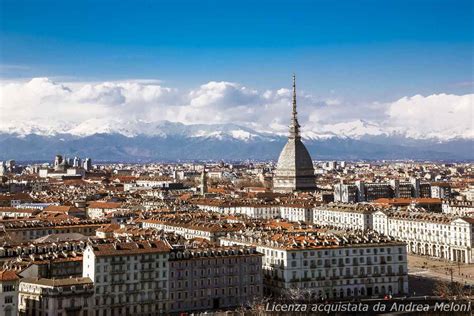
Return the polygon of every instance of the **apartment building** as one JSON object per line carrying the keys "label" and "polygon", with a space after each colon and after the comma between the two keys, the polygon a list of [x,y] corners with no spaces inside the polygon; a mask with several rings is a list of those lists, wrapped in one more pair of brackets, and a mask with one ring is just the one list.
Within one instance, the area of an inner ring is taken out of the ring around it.
{"label": "apartment building", "polygon": [[443,214],[431,213],[418,211],[400,210],[398,211],[378,211],[374,213],[374,230],[381,233],[394,237],[407,243],[408,252],[421,255],[427,255],[447,260],[468,263],[474,262],[472,248],[474,240],[474,219],[467,217],[456,217]]}
{"label": "apartment building", "polygon": [[320,225],[337,227],[343,229],[358,229],[363,230],[372,229],[372,214],[378,209],[374,206],[369,204],[354,204],[332,203],[326,204],[328,205],[316,206],[313,210],[313,222]]}
{"label": "apartment building", "polygon": [[219,222],[206,221],[205,218],[193,218],[177,217],[175,218],[161,218],[142,220],[141,222],[143,228],[153,228],[158,230],[162,230],[166,232],[173,232],[183,236],[188,239],[197,238],[203,238],[212,241],[217,241],[222,236],[226,235],[228,232],[237,231],[243,228],[243,224],[239,223],[232,223],[219,221]]}
{"label": "apartment building", "polygon": [[170,312],[195,311],[231,308],[246,306],[263,295],[262,267],[262,254],[258,253],[254,247],[214,247],[203,249],[173,249],[170,254],[169,264],[170,270]]}
{"label": "apartment building", "polygon": [[84,278],[48,279],[44,278],[24,278],[20,281],[19,288],[19,315],[24,316],[50,315],[65,316],[70,315],[85,316],[92,315],[92,299],[94,291],[94,284],[90,278],[86,277]]}
{"label": "apartment building", "polygon": [[128,315],[154,315],[164,313],[167,309],[166,305],[169,297],[169,266],[168,261],[171,248],[167,242],[159,240],[151,241],[121,242],[102,244],[88,245],[84,251],[83,268],[83,277],[89,277],[94,281],[95,287],[94,303],[96,316]]}
{"label": "apartment building", "polygon": [[101,220],[65,220],[52,222],[45,219],[46,220],[36,220],[14,221],[0,223],[0,230],[3,230],[12,240],[21,241],[28,241],[52,234],[77,233],[87,236],[91,236],[95,235],[95,231],[109,221],[105,219]]}
{"label": "apartment building", "polygon": [[2,270],[0,273],[0,315],[9,316],[16,316],[18,313],[18,285],[20,279],[14,270]]}
{"label": "apartment building", "polygon": [[303,230],[282,231],[265,229],[260,231],[256,229],[231,234],[221,239],[221,245],[243,245],[256,247],[257,251],[264,254],[262,267],[266,292],[278,295],[286,295],[290,289],[297,289],[310,293],[313,298],[328,298],[332,299],[379,296],[384,294],[401,295],[408,293],[407,261],[406,244],[372,232],[342,232],[338,234],[307,228]]}

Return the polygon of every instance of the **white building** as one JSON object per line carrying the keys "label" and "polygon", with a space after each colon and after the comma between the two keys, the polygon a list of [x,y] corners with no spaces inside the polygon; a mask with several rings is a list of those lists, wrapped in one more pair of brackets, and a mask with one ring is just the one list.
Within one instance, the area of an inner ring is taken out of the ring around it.
{"label": "white building", "polygon": [[2,270],[0,273],[0,315],[9,316],[16,316],[18,313],[18,296],[19,290],[18,288],[19,278],[16,273],[12,270]]}
{"label": "white building", "polygon": [[95,288],[94,302],[96,316],[128,315],[160,314],[167,310],[167,304],[169,289],[168,279],[169,267],[168,262],[170,246],[163,241],[152,241],[126,242],[116,243],[88,245],[84,251],[83,260],[83,276],[94,280]]}
{"label": "white building", "polygon": [[280,213],[280,217],[287,220],[297,222],[301,221],[304,222],[312,222],[314,217],[313,212],[313,206],[309,204],[297,203],[293,204],[284,204],[279,206]]}
{"label": "white building", "polygon": [[458,218],[444,214],[440,214],[424,212],[392,211],[378,211],[374,213],[374,230],[406,242],[408,248],[408,252],[421,255],[427,255],[447,260],[469,263],[474,262],[472,249],[474,238],[474,218]]}
{"label": "white building", "polygon": [[323,226],[331,226],[346,229],[359,229],[361,230],[372,229],[372,215],[377,209],[373,206],[369,204],[353,204],[331,203],[329,204],[315,207],[313,211],[313,222]]}
{"label": "white building", "polygon": [[474,202],[470,201],[465,201],[450,200],[446,201],[443,201],[442,206],[442,212],[448,214],[463,216],[468,216],[473,217],[474,215]]}
{"label": "white building", "polygon": [[373,233],[364,233],[350,234],[345,232],[340,235],[328,234],[323,234],[316,231],[294,231],[290,232],[249,230],[242,233],[230,234],[220,240],[222,245],[236,245],[255,246],[258,251],[264,254],[263,262],[264,284],[267,291],[275,295],[286,294],[294,288],[308,292],[314,298],[346,298],[380,296],[385,294],[402,295],[408,293],[406,243],[393,241],[389,238]]}
{"label": "white building", "polygon": [[84,316],[91,315],[93,300],[94,286],[91,278],[73,278],[57,279],[35,278],[25,278],[21,280],[19,287],[19,315],[73,315]]}

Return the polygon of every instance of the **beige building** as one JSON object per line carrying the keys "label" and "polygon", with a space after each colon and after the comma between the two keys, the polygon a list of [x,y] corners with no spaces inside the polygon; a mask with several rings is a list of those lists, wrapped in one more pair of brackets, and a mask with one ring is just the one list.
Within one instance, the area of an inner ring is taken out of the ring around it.
{"label": "beige building", "polygon": [[262,296],[263,292],[262,273],[262,255],[253,248],[245,247],[216,247],[205,249],[176,249],[171,252],[169,261],[170,271],[170,312],[176,312],[221,309],[245,306]]}
{"label": "beige building", "polygon": [[0,315],[9,316],[16,316],[18,313],[18,290],[19,278],[14,270],[2,270],[0,273]]}
{"label": "beige building", "polygon": [[46,315],[67,316],[71,315],[78,316],[83,316],[92,315],[92,299],[94,291],[94,285],[91,279],[87,277],[85,278],[67,278],[63,279],[27,278],[22,279],[19,286],[19,315],[32,316]]}

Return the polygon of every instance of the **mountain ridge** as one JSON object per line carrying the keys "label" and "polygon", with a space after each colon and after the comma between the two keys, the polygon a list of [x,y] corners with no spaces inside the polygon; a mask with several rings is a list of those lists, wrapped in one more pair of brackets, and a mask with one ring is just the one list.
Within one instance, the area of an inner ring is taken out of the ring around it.
{"label": "mountain ridge", "polygon": [[[191,136],[183,134],[179,135],[154,136],[140,135],[128,137],[118,133],[97,133],[87,136],[80,136],[68,134],[60,134],[47,136],[34,134],[19,135],[0,133],[0,159],[33,160],[51,160],[54,155],[59,153],[71,156],[91,157],[97,161],[112,161],[137,162],[193,160],[244,160],[248,159],[259,160],[276,160],[286,141],[286,136],[279,135],[244,137],[236,137],[231,133],[227,133],[221,130],[214,130],[214,134],[198,135]],[[408,159],[423,160],[473,160],[474,140],[459,139],[442,142],[435,140],[420,140],[379,135],[377,136],[367,136],[357,139],[346,137],[334,137],[315,139],[303,139],[313,159],[350,160]]]}

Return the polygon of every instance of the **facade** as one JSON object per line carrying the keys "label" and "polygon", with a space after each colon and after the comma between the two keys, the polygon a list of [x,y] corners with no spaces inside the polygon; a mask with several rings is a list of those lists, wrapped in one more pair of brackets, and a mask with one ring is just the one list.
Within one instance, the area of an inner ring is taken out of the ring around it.
{"label": "facade", "polygon": [[103,218],[107,215],[114,212],[119,210],[122,206],[122,204],[117,202],[92,202],[88,204],[87,209],[87,217],[88,217],[92,219],[99,218]]}
{"label": "facade", "polygon": [[451,197],[451,188],[449,183],[437,182],[439,183],[432,183],[431,186],[431,197],[435,198],[446,199],[450,199]]}
{"label": "facade", "polygon": [[27,241],[39,238],[44,236],[53,234],[76,233],[88,236],[94,236],[96,230],[108,221],[102,220],[87,220],[52,222],[46,221],[32,220],[30,221],[19,221],[0,224],[0,229],[4,230],[12,240],[23,241]]}
{"label": "facade", "polygon": [[319,225],[326,226],[331,226],[343,229],[354,229],[367,230],[373,228],[373,214],[376,210],[376,208],[369,204],[349,204],[331,203],[327,205],[316,206],[313,211],[313,222]]}
{"label": "facade", "polygon": [[448,214],[463,216],[471,216],[471,218],[474,214],[474,202],[470,201],[462,201],[451,200],[447,201],[443,201],[442,208],[442,212]]}
{"label": "facade", "polygon": [[407,243],[408,252],[421,255],[426,255],[446,260],[468,263],[474,262],[474,258],[472,250],[474,239],[474,218],[461,218],[451,217],[444,214],[438,214],[423,212],[418,212],[398,211],[392,212],[376,211],[373,216],[374,228],[375,231],[394,237]]}
{"label": "facade", "polygon": [[408,291],[406,244],[402,242],[395,242],[388,238],[373,233],[365,232],[354,234],[345,232],[339,236],[304,232],[286,233],[278,240],[274,237],[276,232],[270,232],[260,233],[247,231],[243,233],[230,234],[221,240],[221,245],[236,245],[255,246],[258,251],[264,254],[263,263],[264,285],[268,294],[279,295],[286,295],[294,289],[307,292],[314,298],[327,299],[333,299],[378,296],[389,294],[396,295],[405,295]]}
{"label": "facade", "polygon": [[72,315],[83,316],[92,315],[92,299],[94,291],[94,284],[90,278],[69,278],[63,279],[25,278],[21,280],[19,287],[19,315],[31,316],[42,315]]}
{"label": "facade", "polygon": [[313,222],[313,206],[309,204],[305,205],[306,204],[284,204],[279,206],[280,212],[280,216],[282,219],[286,219],[290,221],[299,222]]}
{"label": "facade", "polygon": [[216,247],[205,249],[176,249],[171,252],[169,261],[170,271],[170,312],[195,311],[238,307],[247,305],[263,295],[262,270],[262,255],[253,248],[243,247]]}
{"label": "facade", "polygon": [[222,236],[232,231],[237,231],[242,229],[243,225],[239,223],[212,223],[195,220],[186,222],[179,219],[173,220],[152,219],[142,220],[142,228],[153,228],[158,230],[162,230],[166,232],[172,232],[182,236],[188,239],[197,238],[201,238],[213,241],[217,241]]}
{"label": "facade", "polygon": [[293,76],[293,109],[288,140],[279,157],[277,166],[273,181],[273,190],[276,192],[280,192],[284,193],[298,191],[314,191],[316,188],[314,167],[309,153],[301,140],[300,131],[300,126],[297,119],[296,102],[296,93],[295,76]]}
{"label": "facade", "polygon": [[18,313],[18,290],[19,278],[16,273],[12,270],[2,270],[0,273],[0,315],[9,316],[16,316]]}
{"label": "facade", "polygon": [[358,189],[356,185],[352,184],[349,184],[339,183],[334,186],[334,201],[337,202],[350,203],[354,203],[358,201]]}
{"label": "facade", "polygon": [[334,185],[334,201],[337,202],[349,203],[362,202],[369,202],[383,198],[427,198],[431,197],[431,185],[428,183],[421,183],[420,179],[410,178],[410,180],[405,182],[401,182],[398,180],[392,180],[388,182],[372,182],[356,181],[352,184],[340,183]]}
{"label": "facade", "polygon": [[166,305],[169,297],[169,269],[168,260],[171,247],[165,241],[149,241],[124,242],[109,244],[97,244],[87,246],[84,252],[83,267],[83,276],[94,280],[95,288],[94,300],[95,312],[96,316],[129,315],[154,315],[164,313],[167,309]]}

